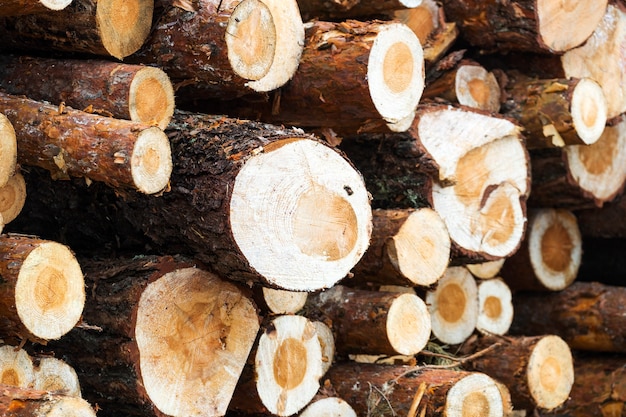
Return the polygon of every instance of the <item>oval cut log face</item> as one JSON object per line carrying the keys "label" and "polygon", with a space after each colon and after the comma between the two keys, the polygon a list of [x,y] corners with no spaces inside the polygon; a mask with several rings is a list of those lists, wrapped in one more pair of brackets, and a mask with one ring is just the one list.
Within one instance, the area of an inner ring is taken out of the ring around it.
{"label": "oval cut log face", "polygon": [[308,139],[285,139],[274,143],[247,161],[237,176],[230,202],[230,214],[233,237],[252,267],[273,284],[283,289],[303,291],[330,287],[345,276],[361,257],[369,245],[372,217],[368,194],[361,176],[347,161],[334,150],[318,142]]}

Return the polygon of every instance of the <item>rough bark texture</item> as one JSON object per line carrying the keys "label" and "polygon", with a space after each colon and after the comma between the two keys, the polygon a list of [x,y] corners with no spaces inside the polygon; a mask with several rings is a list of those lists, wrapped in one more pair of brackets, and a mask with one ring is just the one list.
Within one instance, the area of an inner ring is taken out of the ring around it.
{"label": "rough bark texture", "polygon": [[609,286],[598,283],[575,282],[570,286],[562,291],[548,294],[534,293],[517,293],[513,299],[515,315],[510,331],[511,334],[526,335],[554,334],[560,336],[574,349],[589,351],[622,352],[626,350],[626,337],[623,331],[625,325],[623,311],[626,295],[626,287]]}
{"label": "rough bark texture", "polygon": [[10,417],[54,417],[64,415],[69,415],[77,417],[96,417],[96,412],[87,401],[78,398],[51,393],[47,391],[23,388],[18,388],[5,385],[0,385],[0,412],[3,416]]}
{"label": "rough bark texture", "polygon": [[316,0],[298,0],[299,6],[304,16],[305,20],[310,20],[316,18],[320,20],[329,19],[339,19],[365,17],[379,16],[390,11],[414,7],[422,3],[418,0],[384,0],[373,2],[358,0],[334,0],[330,1]]}
{"label": "rough bark texture", "polygon": [[50,13],[54,10],[60,10],[68,6],[73,0],[40,1],[42,0],[3,0],[0,4],[0,16],[16,16],[47,12]]}
{"label": "rough bark texture", "polygon": [[147,38],[152,24],[153,2],[149,0],[74,0],[72,4],[61,11],[0,19],[0,28],[3,38],[3,44],[0,49],[4,51],[13,51],[22,53],[26,50],[45,52],[52,50],[64,52],[103,55],[122,59],[138,50]]}
{"label": "rough bark texture", "polygon": [[0,57],[0,86],[7,94],[24,95],[34,100],[43,100],[58,105],[62,102],[73,108],[129,120],[152,124],[165,128],[172,117],[174,106],[174,92],[167,76],[159,69],[144,66],[89,59],[50,59],[34,57],[5,55]]}
{"label": "rough bark texture", "polygon": [[12,123],[20,137],[20,145],[18,151],[18,160],[21,164],[39,166],[50,171],[55,178],[66,179],[70,176],[85,177],[95,181],[100,181],[116,188],[135,188],[143,192],[150,194],[163,190],[168,182],[171,170],[171,160],[169,143],[161,130],[157,127],[135,122],[90,114],[73,109],[54,106],[45,103],[6,94],[0,94],[0,111],[4,112]]}

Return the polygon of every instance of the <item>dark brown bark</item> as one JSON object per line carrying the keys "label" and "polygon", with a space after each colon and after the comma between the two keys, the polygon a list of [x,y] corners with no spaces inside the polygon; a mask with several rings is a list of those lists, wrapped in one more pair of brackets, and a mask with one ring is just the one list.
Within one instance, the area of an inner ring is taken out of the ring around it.
{"label": "dark brown bark", "polygon": [[138,50],[147,38],[152,24],[153,0],[128,0],[121,2],[114,0],[74,0],[72,4],[60,11],[0,19],[0,29],[4,41],[0,50],[22,53],[26,50],[44,52],[55,50],[64,52],[103,55],[122,59]]}
{"label": "dark brown bark", "polygon": [[589,351],[622,352],[626,351],[626,336],[623,331],[625,318],[623,311],[626,295],[626,287],[609,286],[598,283],[576,282],[561,292],[546,293],[517,293],[513,299],[515,316],[509,333],[519,335],[529,335],[552,334],[560,336],[574,349]]}
{"label": "dark brown bark", "polygon": [[581,231],[584,237],[603,238],[626,238],[626,196],[621,195],[613,201],[606,204],[599,208],[592,208],[581,210],[576,212]]}
{"label": "dark brown bark", "polygon": [[18,388],[2,384],[0,387],[0,414],[6,417],[41,417],[61,415],[70,415],[78,417],[96,417],[96,411],[83,399],[52,393],[45,391],[26,388]]}

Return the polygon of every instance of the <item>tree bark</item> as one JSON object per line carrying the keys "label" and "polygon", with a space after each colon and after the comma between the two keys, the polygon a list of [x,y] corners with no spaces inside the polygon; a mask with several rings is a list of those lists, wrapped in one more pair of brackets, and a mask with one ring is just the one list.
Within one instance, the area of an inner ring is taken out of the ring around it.
{"label": "tree bark", "polygon": [[575,210],[598,207],[616,198],[622,191],[626,182],[626,167],[622,162],[626,157],[626,120],[622,120],[616,126],[607,126],[599,140],[591,145],[579,145],[567,146],[559,150],[538,150],[531,152],[532,182],[532,194],[528,202],[528,206],[539,207],[554,207]]}
{"label": "tree bark", "polygon": [[502,335],[507,334],[513,319],[514,313],[512,301],[512,292],[508,285],[500,278],[479,281],[477,284],[479,309],[476,326],[476,330],[484,334]]}
{"label": "tree bark", "polygon": [[130,62],[152,64],[164,70],[175,84],[178,96],[193,94],[211,98],[239,96],[257,91],[263,92],[275,89],[286,83],[297,69],[304,42],[304,28],[295,0],[270,0],[262,2],[258,0],[193,0],[184,7],[178,4],[168,8],[154,25],[154,29],[144,46],[135,54],[128,58]]}
{"label": "tree bark", "polygon": [[519,251],[512,256],[506,259],[500,274],[513,291],[529,290],[534,291],[557,291],[562,290],[572,284],[576,278],[581,264],[582,254],[582,239],[575,215],[569,211],[561,209],[539,209],[530,212],[529,217],[527,235]]}
{"label": "tree bark", "polygon": [[443,5],[447,17],[459,25],[463,35],[472,45],[489,50],[504,52],[512,50],[519,50],[553,54],[565,52],[582,44],[589,38],[600,22],[607,5],[607,1],[583,1],[564,7],[559,1],[521,0],[506,2],[490,2],[467,0],[444,0]]}
{"label": "tree bark", "polygon": [[414,294],[351,289],[344,286],[339,285],[310,297],[304,310],[308,316],[329,324],[333,331],[337,352],[343,355],[352,354],[364,354],[415,355],[426,346],[431,332],[430,316],[427,307],[421,299]]}
{"label": "tree bark", "polygon": [[525,335],[555,334],[564,339],[572,349],[587,351],[626,352],[626,337],[623,331],[625,318],[622,312],[626,296],[626,287],[609,286],[598,283],[575,282],[567,288],[559,292],[545,293],[528,292],[516,294],[513,300],[515,314],[510,331],[510,334]]}
{"label": "tree bark", "polygon": [[138,256],[133,259],[85,261],[89,296],[83,318],[85,324],[43,349],[63,356],[79,375],[85,398],[99,405],[105,415],[154,416],[224,415],[259,328],[257,315],[251,300],[240,288],[196,267],[191,267],[189,261],[168,257]]}
{"label": "tree bark", "polygon": [[71,4],[72,0],[2,0],[0,3],[0,16],[15,16],[49,12],[61,10]]}
{"label": "tree bark", "polygon": [[506,96],[502,112],[508,116],[517,120],[525,129],[526,144],[529,148],[560,147],[567,145],[589,145],[595,143],[601,136],[607,121],[607,106],[605,97],[600,85],[590,78],[548,79],[534,79],[512,71],[507,73],[508,82],[505,86]]}
{"label": "tree bark", "polygon": [[92,417],[96,417],[96,412],[88,402],[82,399],[70,396],[51,394],[50,392],[37,390],[29,388],[18,388],[4,385],[0,385],[0,412],[3,416],[12,417],[55,417],[59,416]]}
{"label": "tree bark", "polygon": [[500,108],[500,100],[501,92],[500,87],[493,73],[489,72],[482,66],[476,62],[468,60],[462,60],[455,67],[445,72],[438,78],[427,85],[423,94],[423,99],[442,99],[448,102],[482,110],[493,113],[497,113]]}
{"label": "tree bark", "polygon": [[322,349],[314,323],[303,316],[283,315],[270,321],[261,332],[254,356],[253,372],[243,376],[239,383],[231,404],[231,409],[256,413],[269,413],[280,416],[289,416],[301,410],[314,398],[320,387],[320,379],[323,373],[323,358]]}
{"label": "tree bark", "polygon": [[119,201],[120,207],[129,221],[170,252],[192,253],[224,277],[250,283],[255,282],[285,290],[308,291],[330,287],[347,275],[366,250],[371,232],[371,212],[368,195],[361,176],[339,153],[300,131],[279,128],[271,125],[204,115],[179,113],[167,131],[173,148],[174,164],[170,191],[159,198],[146,198],[136,192]]}
{"label": "tree bark", "polygon": [[255,299],[256,303],[261,309],[273,314],[281,315],[282,314],[297,314],[304,306],[308,297],[308,292],[302,292],[282,290],[263,286],[255,288]]}
{"label": "tree bark", "polygon": [[443,274],[448,265],[450,256],[450,241],[449,234],[445,225],[437,213],[430,208],[395,210],[373,210],[373,229],[369,247],[364,256],[351,272],[355,275],[350,281],[365,283],[372,282],[389,285],[429,286],[435,283]]}
{"label": "tree bark", "polygon": [[87,59],[59,59],[8,55],[0,56],[0,86],[8,94],[26,96],[31,99],[48,101],[56,105],[62,103],[73,108],[157,126],[163,129],[169,124],[174,110],[174,92],[170,80],[162,70],[152,67],[111,62],[103,60]]}
{"label": "tree bark", "polygon": [[494,381],[484,374],[442,369],[432,369],[417,367],[348,363],[337,363],[330,370],[327,376],[338,395],[350,403],[359,416],[373,415],[380,416],[407,415],[421,383],[425,384],[427,394],[423,397],[418,410],[425,410],[424,414],[417,414],[432,417],[444,415],[448,417],[460,417],[474,414],[486,417],[503,416],[502,397]]}
{"label": "tree bark", "polygon": [[7,234],[0,236],[0,275],[2,279],[1,286],[0,308],[2,315],[1,327],[4,338],[11,340],[29,339],[38,342],[57,339],[63,336],[73,328],[80,319],[85,302],[84,280],[80,265],[69,248],[56,242],[43,240],[32,236]]}
{"label": "tree bark", "polygon": [[476,328],[479,310],[477,285],[473,277],[468,270],[462,267],[452,267],[447,269],[444,275],[438,282],[436,287],[427,291],[425,299],[432,320],[432,333],[437,339],[446,344],[459,344],[466,340],[473,333]]}
{"label": "tree bark", "polygon": [[463,364],[467,370],[484,373],[501,382],[510,390],[514,408],[530,410],[537,408],[546,411],[551,411],[562,405],[568,399],[574,380],[574,364],[569,346],[559,336],[550,335],[530,337],[496,337],[484,336],[465,345],[462,350],[467,353],[475,353],[495,344],[496,348]]}
{"label": "tree bark", "polygon": [[5,18],[0,21],[0,28],[3,38],[2,50],[22,53],[27,50],[43,52],[56,51],[110,56],[121,60],[138,50],[147,38],[151,28],[154,2],[149,0],[74,0],[72,4],[60,11]]}
{"label": "tree bark", "polygon": [[146,194],[152,194],[162,191],[168,184],[172,168],[170,144],[164,133],[157,127],[124,120],[89,114],[77,110],[49,105],[45,103],[6,94],[0,94],[0,111],[5,113],[13,125],[20,139],[18,158],[21,164],[39,166],[50,171],[55,178],[66,179],[70,176],[85,177],[95,181],[102,181],[116,188],[134,188]]}
{"label": "tree bark", "polygon": [[365,18],[375,16],[379,16],[394,10],[417,7],[422,3],[422,0],[385,0],[374,2],[359,0],[334,0],[330,1],[318,0],[298,0],[298,4],[306,20],[311,20],[316,19],[321,20],[328,19]]}
{"label": "tree bark", "polygon": [[424,67],[423,50],[417,37],[409,28],[396,22],[371,21],[363,22],[351,20],[339,23],[314,21],[306,30],[305,46],[298,68],[293,77],[286,85],[266,99],[260,98],[256,101],[243,102],[239,100],[231,102],[233,109],[228,112],[243,117],[296,126],[331,129],[341,135],[352,134],[358,131],[404,131],[410,126],[424,87]]}

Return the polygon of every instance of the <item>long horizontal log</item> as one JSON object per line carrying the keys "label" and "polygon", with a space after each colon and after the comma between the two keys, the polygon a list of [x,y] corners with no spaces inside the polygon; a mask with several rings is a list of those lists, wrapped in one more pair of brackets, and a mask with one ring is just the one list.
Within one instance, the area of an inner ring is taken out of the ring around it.
{"label": "long horizontal log", "polygon": [[47,52],[51,50],[114,57],[121,60],[138,50],[146,40],[151,29],[154,4],[154,0],[74,0],[69,6],[59,11],[4,18],[0,19],[0,31],[4,40],[0,50],[22,53],[28,50],[32,51]]}
{"label": "long horizontal log", "polygon": [[517,335],[530,335],[553,334],[561,337],[574,349],[586,351],[626,352],[626,335],[623,331],[626,318],[622,312],[626,296],[626,288],[618,286],[609,286],[594,282],[575,282],[567,288],[559,292],[543,293],[528,292],[524,293],[517,293],[513,299],[515,313],[510,333]]}
{"label": "long horizontal log", "polygon": [[172,168],[170,143],[162,130],[157,127],[135,122],[90,114],[69,108],[58,107],[46,103],[6,94],[0,92],[0,111],[6,115],[13,125],[19,137],[18,159],[21,164],[38,166],[49,170],[55,178],[65,179],[69,176],[85,177],[95,181],[101,181],[117,188],[134,188],[146,194],[152,194],[162,191],[168,184]]}
{"label": "long horizontal log", "polygon": [[8,94],[23,95],[34,100],[44,100],[56,105],[63,103],[74,108],[157,126],[163,129],[168,125],[174,110],[174,93],[172,85],[166,74],[160,69],[147,66],[126,64],[94,59],[58,59],[11,55],[0,56],[0,87]]}

